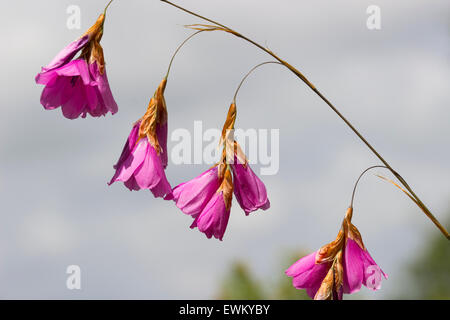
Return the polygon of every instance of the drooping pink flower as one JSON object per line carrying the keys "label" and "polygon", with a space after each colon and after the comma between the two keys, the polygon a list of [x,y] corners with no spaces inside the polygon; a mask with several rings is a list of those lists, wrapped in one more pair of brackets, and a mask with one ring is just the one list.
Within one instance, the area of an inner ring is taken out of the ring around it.
{"label": "drooping pink flower", "polygon": [[[242,209],[244,210],[246,215],[258,209],[266,210],[270,207],[270,203],[267,194],[266,188],[264,184],[257,176],[250,167],[247,161],[239,158],[242,158],[235,155],[234,164],[231,165],[233,171],[234,181],[234,193],[237,200]],[[238,145],[236,147],[240,149]]]}
{"label": "drooping pink flower", "polygon": [[166,78],[160,84],[150,102],[146,113],[133,127],[117,163],[114,167],[116,171],[109,184],[119,181],[124,182],[125,186],[131,190],[149,189],[155,197],[164,197],[167,199],[172,199],[172,189],[166,177],[164,169],[167,164],[167,131],[167,112],[163,94],[166,83]]}
{"label": "drooping pink flower", "polygon": [[372,258],[364,245],[360,234],[358,230],[351,222],[352,212],[352,208],[349,208],[340,231],[336,239],[315,252],[299,260],[286,270],[286,275],[293,278],[293,286],[298,289],[306,289],[307,294],[312,298],[320,300],[327,299],[342,299],[344,293],[349,294],[359,291],[362,285],[374,290],[381,289],[381,274],[387,279],[387,275],[381,270]]}
{"label": "drooping pink flower", "polygon": [[232,197],[232,191],[233,187],[231,173],[229,169],[227,169],[222,182],[219,188],[212,197],[200,213],[195,218],[194,222],[192,223],[191,228],[198,227],[199,231],[204,232],[208,239],[213,236],[222,241],[228,222],[230,213]]}
{"label": "drooping pink flower", "polygon": [[230,213],[233,189],[233,185],[231,171],[227,166],[220,165],[216,165],[199,176],[185,183],[183,183],[175,187],[172,192],[176,206],[184,213],[193,217],[194,221],[190,228],[198,227],[199,231],[203,232],[209,239],[213,236],[222,241],[226,229]]}
{"label": "drooping pink flower", "polygon": [[[195,219],[190,228],[197,228],[209,238],[213,236],[222,241],[228,223],[232,201],[233,190],[240,205],[246,214],[258,209],[267,209],[270,205],[265,187],[261,180],[252,171],[244,154],[238,144],[233,138],[233,132],[236,115],[236,106],[232,102],[222,132],[220,144],[223,148],[221,160],[213,167],[194,179],[176,186],[173,190],[173,199],[182,212],[191,216]],[[235,160],[228,161],[230,157]]]}
{"label": "drooping pink flower", "polygon": [[220,185],[220,181],[218,173],[218,167],[216,166],[201,174],[201,175],[189,181],[176,186],[173,190],[173,199],[177,207],[184,213],[195,217],[202,212],[202,211],[217,191]]}
{"label": "drooping pink flower", "polygon": [[[114,114],[119,110],[111,92],[106,72],[103,51],[100,43],[103,33],[103,27],[105,15],[101,14],[95,24],[80,38],[76,40],[63,49],[35,78],[36,83],[46,85],[41,96],[41,103],[46,110],[51,110],[61,107],[64,116],[69,119],[77,119],[80,115],[84,118],[88,114],[94,117],[98,117],[104,115],[108,112]],[[81,49],[82,51],[78,59],[72,60],[75,56]]]}

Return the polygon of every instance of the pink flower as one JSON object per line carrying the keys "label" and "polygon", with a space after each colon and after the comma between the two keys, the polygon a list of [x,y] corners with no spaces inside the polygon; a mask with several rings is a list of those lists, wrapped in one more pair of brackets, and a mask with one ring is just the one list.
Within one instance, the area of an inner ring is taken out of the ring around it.
{"label": "pink flower", "polygon": [[125,186],[132,190],[149,189],[155,197],[164,197],[167,199],[172,199],[172,189],[166,177],[164,170],[167,165],[167,112],[163,93],[166,83],[166,78],[160,84],[150,102],[146,113],[133,127],[117,163],[114,167],[116,171],[109,184],[119,181],[124,182]]}
{"label": "pink flower", "polygon": [[374,290],[381,289],[381,274],[387,279],[387,275],[380,269],[364,246],[360,233],[355,226],[351,224],[352,208],[349,208],[340,231],[336,239],[315,252],[299,260],[286,270],[286,275],[293,278],[293,286],[298,289],[306,289],[307,294],[312,298],[317,299],[342,299],[343,294],[350,294],[359,291],[362,285]]}
{"label": "pink flower", "polygon": [[230,212],[232,199],[233,187],[232,177],[230,169],[224,166],[219,166],[219,177],[221,177],[221,182],[219,187],[214,194],[209,200],[206,205],[198,215],[195,215],[195,219],[190,228],[198,227],[199,231],[204,233],[209,238],[214,237],[222,241],[228,223]]}
{"label": "pink flower", "polygon": [[[260,209],[266,210],[270,205],[265,187],[261,180],[252,171],[245,156],[237,142],[231,139],[236,117],[236,107],[232,102],[222,132],[220,144],[223,148],[221,160],[213,167],[192,180],[177,186],[173,189],[173,199],[182,212],[195,218],[190,228],[197,228],[209,238],[213,236],[222,241],[228,223],[232,201],[233,190],[238,202],[247,215],[251,212]],[[229,152],[233,161],[228,164]]]}
{"label": "pink flower", "polygon": [[[113,114],[117,112],[118,108],[110,89],[106,73],[103,52],[100,42],[103,32],[103,26],[105,15],[101,14],[95,24],[80,38],[76,40],[63,49],[36,77],[36,83],[46,85],[41,96],[41,103],[46,110],[51,110],[61,107],[64,116],[69,119],[77,119],[80,115],[84,118],[88,113],[95,118],[110,112]],[[72,60],[81,49],[82,51],[78,59]]]}
{"label": "pink flower", "polygon": [[175,202],[177,207],[180,208],[183,213],[195,217],[199,215],[217,191],[221,182],[218,175],[218,167],[216,166],[206,171],[199,176],[189,181],[176,186],[173,190],[173,199]]}
{"label": "pink flower", "polygon": [[231,207],[233,188],[232,176],[229,168],[222,165],[218,165],[208,170],[192,180],[177,186],[173,189],[173,199],[178,207],[186,214],[190,215],[195,219],[190,228],[198,227],[199,231],[204,233],[209,239],[213,236],[218,239],[222,240],[227,226]]}
{"label": "pink flower", "polygon": [[270,207],[270,203],[267,194],[266,188],[264,184],[256,175],[252,170],[246,160],[239,160],[239,157],[235,156],[234,164],[231,165],[233,171],[234,181],[234,193],[237,200],[242,209],[244,210],[246,215],[258,209],[266,210]]}

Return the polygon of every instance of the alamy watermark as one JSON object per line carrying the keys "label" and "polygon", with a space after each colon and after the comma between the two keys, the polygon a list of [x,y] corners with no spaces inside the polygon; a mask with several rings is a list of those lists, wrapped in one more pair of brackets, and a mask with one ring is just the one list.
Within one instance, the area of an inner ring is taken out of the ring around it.
{"label": "alamy watermark", "polygon": [[66,285],[67,289],[72,290],[81,290],[81,268],[77,265],[69,265],[66,270],[66,273],[69,274],[66,281]]}
{"label": "alamy watermark", "polygon": [[[176,165],[189,164],[208,164],[213,165],[219,161],[222,154],[222,150],[218,148],[222,131],[216,128],[211,128],[204,130],[202,121],[194,121],[193,135],[187,128],[179,128],[172,130],[170,137],[171,141],[176,143],[169,152],[169,154],[172,163]],[[234,131],[234,139],[237,141],[247,157],[249,164],[256,164],[260,166],[260,175],[274,175],[278,173],[280,162],[280,153],[279,140],[280,136],[279,129],[236,129]],[[234,158],[232,156],[227,162],[232,163]]]}

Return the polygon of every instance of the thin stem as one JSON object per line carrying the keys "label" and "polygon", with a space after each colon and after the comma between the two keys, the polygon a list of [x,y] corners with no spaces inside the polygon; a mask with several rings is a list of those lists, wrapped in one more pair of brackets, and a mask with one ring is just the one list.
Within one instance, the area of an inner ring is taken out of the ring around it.
{"label": "thin stem", "polygon": [[234,95],[233,99],[233,103],[236,103],[236,98],[239,91],[242,85],[250,74],[256,69],[260,67],[261,66],[268,64],[278,64],[283,65],[283,64],[277,61],[266,61],[255,66],[244,76],[237,88]]}
{"label": "thin stem", "polygon": [[104,14],[106,14],[106,12],[109,7],[113,1],[114,0],[110,0],[108,4],[107,5],[104,10]]}
{"label": "thin stem", "polygon": [[168,76],[173,62],[175,57],[179,51],[184,45],[187,42],[192,38],[199,33],[204,31],[203,29],[192,34],[183,41],[177,48],[171,58],[165,78],[167,79]]}
{"label": "thin stem", "polygon": [[376,165],[368,168],[363,171],[358,178],[354,186],[352,194],[350,207],[353,207],[353,205],[355,194],[358,184],[360,180],[366,172],[372,169],[377,168],[383,168],[390,169],[385,166],[377,165]]}
{"label": "thin stem", "polygon": [[230,31],[234,35],[254,45],[270,55],[284,65],[299,78],[309,87],[328,105],[361,140],[377,157],[394,175],[416,200],[419,206],[431,221],[436,225],[446,238],[450,240],[450,235],[447,231],[434,216],[431,212],[414,192],[408,184],[389,164],[376,150],[362,135],[324,95],[297,69],[276,55],[275,53],[243,35],[228,27],[222,24],[181,7],[167,0],[161,0],[161,1],[171,5],[187,13],[214,24]]}

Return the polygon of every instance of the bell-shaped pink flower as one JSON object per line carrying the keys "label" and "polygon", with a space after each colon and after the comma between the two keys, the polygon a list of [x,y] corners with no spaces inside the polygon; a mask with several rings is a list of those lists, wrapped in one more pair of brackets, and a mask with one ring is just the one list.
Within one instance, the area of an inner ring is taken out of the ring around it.
{"label": "bell-shaped pink flower", "polygon": [[168,118],[166,105],[164,97],[164,91],[167,80],[165,77],[161,82],[150,101],[146,113],[133,127],[117,163],[114,167],[116,171],[109,184],[119,181],[124,182],[125,186],[132,190],[149,189],[155,197],[163,197],[168,200],[172,198],[172,189],[166,177],[164,169],[167,165],[167,122]]}
{"label": "bell-shaped pink flower", "polygon": [[199,214],[195,216],[195,219],[190,228],[198,227],[199,231],[204,233],[209,238],[214,237],[222,241],[228,222],[230,213],[233,189],[233,185],[231,171],[226,167],[220,186],[219,187]]}
{"label": "bell-shaped pink flower", "polygon": [[[36,77],[36,83],[46,85],[41,96],[41,103],[45,109],[50,110],[61,107],[64,116],[69,119],[77,119],[80,115],[84,118],[88,114],[94,117],[105,115],[108,111],[113,114],[117,112],[118,108],[111,91],[106,73],[103,52],[100,42],[103,32],[103,26],[105,15],[101,14],[95,24],[80,38],[76,40],[63,49]],[[78,59],[72,60],[81,49],[82,51]]]}
{"label": "bell-shaped pink flower", "polygon": [[360,234],[358,230],[351,222],[352,212],[352,208],[349,208],[340,231],[336,239],[315,252],[299,260],[286,270],[286,275],[293,278],[293,286],[298,289],[306,289],[307,294],[312,298],[320,300],[325,299],[342,299],[344,293],[349,294],[359,291],[362,285],[374,290],[381,289],[382,274],[387,280],[387,275],[382,271],[372,258],[364,245]]}
{"label": "bell-shaped pink flower", "polygon": [[258,209],[266,210],[270,207],[270,203],[267,194],[266,188],[264,184],[253,171],[246,160],[240,160],[238,156],[235,156],[234,162],[231,166],[233,171],[234,181],[234,193],[237,200],[242,209],[244,210],[246,215]]}
{"label": "bell-shaped pink flower", "polygon": [[221,182],[218,173],[218,167],[216,166],[201,174],[201,175],[187,182],[182,183],[174,188],[172,192],[173,194],[173,199],[177,207],[180,208],[183,213],[195,217],[201,213],[218,189]]}
{"label": "bell-shaped pink flower", "polygon": [[181,209],[183,213],[190,215],[195,219],[190,228],[198,227],[199,231],[203,232],[209,239],[213,236],[218,239],[222,240],[227,226],[231,207],[233,188],[233,184],[231,170],[225,165],[219,164],[206,171],[199,176],[185,183],[180,184],[173,189],[172,193],[176,206]]}
{"label": "bell-shaped pink flower", "polygon": [[233,138],[234,125],[236,118],[236,106],[234,101],[230,106],[222,132],[219,146],[223,148],[221,160],[216,165],[199,176],[185,183],[180,184],[173,189],[172,195],[177,207],[181,209],[184,213],[190,215],[195,219],[190,228],[197,228],[209,238],[213,236],[222,241],[228,223],[232,201],[233,190],[238,202],[247,215],[251,212],[260,209],[265,210],[270,207],[266,189],[261,180],[257,177],[248,164],[246,157],[239,145]]}
{"label": "bell-shaped pink flower", "polygon": [[109,184],[119,181],[124,182],[125,186],[131,190],[149,189],[155,197],[165,197],[170,198],[172,189],[166,177],[161,160],[153,146],[149,142],[147,137],[139,138],[139,128],[140,122],[136,122],[128,138],[121,155],[117,163],[114,167],[116,171]]}

